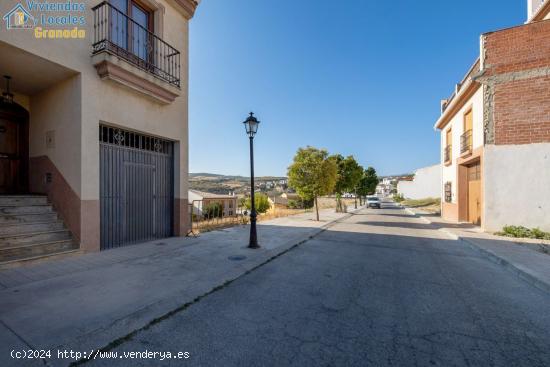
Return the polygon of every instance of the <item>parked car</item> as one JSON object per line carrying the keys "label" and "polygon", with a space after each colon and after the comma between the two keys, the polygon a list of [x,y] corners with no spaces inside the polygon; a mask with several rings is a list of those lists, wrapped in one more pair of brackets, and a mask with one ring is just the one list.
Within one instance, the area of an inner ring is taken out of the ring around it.
{"label": "parked car", "polygon": [[367,207],[370,208],[375,208],[380,209],[381,207],[380,199],[378,197],[374,196],[368,196],[367,199]]}

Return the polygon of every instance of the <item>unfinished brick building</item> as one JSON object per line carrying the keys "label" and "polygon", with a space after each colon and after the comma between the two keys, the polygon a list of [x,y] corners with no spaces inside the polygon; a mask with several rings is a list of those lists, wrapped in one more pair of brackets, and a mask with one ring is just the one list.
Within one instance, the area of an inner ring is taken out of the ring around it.
{"label": "unfinished brick building", "polygon": [[441,102],[441,116],[434,126],[441,131],[442,191],[442,217],[452,221],[466,221],[481,225],[483,229],[491,231],[499,230],[505,225],[522,225],[550,230],[550,0],[528,0],[528,21],[522,25],[483,34],[480,40],[480,55],[450,98]]}

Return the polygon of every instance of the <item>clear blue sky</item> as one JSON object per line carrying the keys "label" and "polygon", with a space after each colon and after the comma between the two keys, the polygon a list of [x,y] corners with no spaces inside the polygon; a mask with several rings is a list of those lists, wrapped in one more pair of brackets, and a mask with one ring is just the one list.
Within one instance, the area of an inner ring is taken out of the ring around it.
{"label": "clear blue sky", "polygon": [[439,100],[448,96],[479,54],[479,34],[523,23],[526,17],[526,0],[462,0],[458,1],[414,0],[381,1],[377,0],[203,0],[190,25],[190,171],[249,175],[248,141],[241,122],[254,110],[261,122],[255,141],[256,175],[284,175],[297,148],[308,145],[325,148],[332,153],[353,154],[361,165],[375,167],[380,174],[397,174],[439,162],[438,134],[432,128],[439,114]]}

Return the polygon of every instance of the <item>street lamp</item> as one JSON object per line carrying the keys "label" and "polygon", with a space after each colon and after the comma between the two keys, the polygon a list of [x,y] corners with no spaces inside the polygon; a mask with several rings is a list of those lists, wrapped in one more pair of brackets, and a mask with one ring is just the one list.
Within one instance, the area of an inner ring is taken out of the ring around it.
{"label": "street lamp", "polygon": [[249,137],[250,147],[250,160],[251,182],[251,204],[250,221],[251,223],[249,244],[248,248],[255,249],[259,248],[257,238],[256,223],[256,219],[257,215],[255,207],[255,197],[254,193],[255,189],[254,184],[254,167],[253,144],[253,139],[257,131],[260,122],[254,115],[252,111],[247,119],[243,122],[245,126],[246,132]]}

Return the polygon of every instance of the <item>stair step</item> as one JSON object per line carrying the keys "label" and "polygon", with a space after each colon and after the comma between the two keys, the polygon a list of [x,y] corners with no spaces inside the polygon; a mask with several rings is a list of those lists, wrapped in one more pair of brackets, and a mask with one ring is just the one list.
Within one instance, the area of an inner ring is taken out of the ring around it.
{"label": "stair step", "polygon": [[31,214],[48,213],[54,212],[51,205],[33,205],[31,206],[12,206],[0,207],[0,214],[9,215]]}
{"label": "stair step", "polygon": [[47,222],[56,221],[58,218],[56,212],[45,212],[47,213],[15,214],[0,214],[0,226],[5,225],[15,224],[32,223]]}
{"label": "stair step", "polygon": [[4,248],[13,247],[20,245],[42,243],[47,242],[51,242],[71,239],[71,234],[68,230],[64,229],[62,230],[46,231],[42,232],[28,233],[16,235],[8,235],[0,236],[0,249]]}
{"label": "stair step", "polygon": [[0,226],[0,236],[19,235],[30,233],[42,232],[49,231],[60,230],[65,228],[62,221],[57,220],[53,221],[38,223],[24,223],[5,225]]}
{"label": "stair step", "polygon": [[24,258],[2,262],[0,262],[0,271],[19,267],[24,266],[31,265],[39,263],[53,259],[62,259],[78,255],[82,253],[81,249],[76,249],[70,250],[41,255],[36,256],[32,257]]}
{"label": "stair step", "polygon": [[64,240],[62,241],[57,241],[27,245],[22,245],[14,247],[0,249],[0,265],[1,265],[7,262],[33,259],[60,254],[63,254],[69,251],[73,251],[78,250],[78,246],[73,240]]}
{"label": "stair step", "polygon": [[39,205],[43,205],[48,204],[47,196],[21,195],[2,196],[0,198],[0,207],[11,206],[22,206]]}

